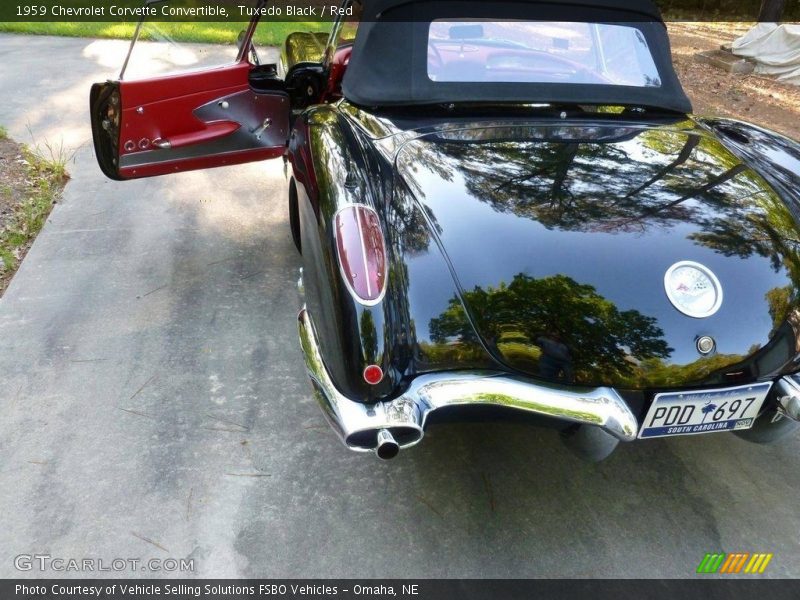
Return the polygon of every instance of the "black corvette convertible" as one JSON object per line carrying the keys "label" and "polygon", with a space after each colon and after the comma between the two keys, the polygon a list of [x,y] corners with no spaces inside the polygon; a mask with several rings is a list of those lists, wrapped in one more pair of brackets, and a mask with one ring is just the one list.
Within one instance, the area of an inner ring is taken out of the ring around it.
{"label": "black corvette convertible", "polygon": [[330,35],[298,33],[287,38],[280,65],[262,64],[252,41],[257,21],[241,36],[237,61],[231,66],[143,80],[106,82],[92,87],[91,107],[97,157],[106,175],[121,180],[283,156],[289,165],[289,212],[292,234],[304,260],[299,336],[314,390],[329,421],[349,448],[389,458],[421,441],[428,426],[445,420],[511,418],[557,428],[568,446],[587,459],[602,460],[622,441],[728,431],[754,442],[772,442],[795,430],[800,416],[800,255],[800,145],[771,132],[737,121],[695,117],[673,69],[666,27],[651,4],[618,0],[474,1],[346,0]]}

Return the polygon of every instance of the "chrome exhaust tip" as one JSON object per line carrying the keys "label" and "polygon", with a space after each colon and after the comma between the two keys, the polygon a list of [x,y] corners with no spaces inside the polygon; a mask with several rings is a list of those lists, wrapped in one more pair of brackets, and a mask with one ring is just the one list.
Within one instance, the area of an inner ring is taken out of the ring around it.
{"label": "chrome exhaust tip", "polygon": [[399,445],[390,431],[386,429],[381,429],[377,435],[377,443],[375,451],[378,457],[383,460],[390,460],[396,457],[399,453],[400,449]]}

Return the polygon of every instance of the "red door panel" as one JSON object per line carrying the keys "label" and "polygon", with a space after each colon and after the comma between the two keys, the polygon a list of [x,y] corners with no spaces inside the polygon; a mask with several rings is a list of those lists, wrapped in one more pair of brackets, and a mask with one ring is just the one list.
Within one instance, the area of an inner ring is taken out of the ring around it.
{"label": "red door panel", "polygon": [[[191,118],[179,126],[168,125],[168,119],[153,121],[151,148],[146,151],[120,152],[119,171],[122,178],[135,178],[219,166],[223,166],[279,157],[284,154],[289,132],[289,100],[286,94],[257,94],[248,89],[240,92],[218,96],[211,101],[196,107],[191,113]],[[153,147],[160,144],[169,144],[164,148]],[[230,113],[232,120],[223,120]]]}
{"label": "red door panel", "polygon": [[195,71],[155,77],[142,80],[127,81],[123,82],[124,88],[127,95],[128,108],[152,103],[171,97],[187,96],[215,89],[241,87],[247,86],[249,73],[252,66],[246,61],[242,61],[235,64]]}
{"label": "red door panel", "polygon": [[[150,141],[160,138],[167,139],[197,132],[205,129],[205,124],[195,116],[194,111],[200,107],[230,94],[242,91],[243,87],[216,89],[191,95],[168,98],[148,104],[129,104],[126,91],[126,82],[121,82],[120,89],[122,102],[125,107],[122,113],[122,125],[119,150],[121,156],[147,148],[138,148],[138,142],[143,139]],[[136,148],[130,152],[124,148],[128,141],[133,141]]]}
{"label": "red door panel", "polygon": [[278,83],[267,91],[253,91],[249,82],[252,65],[244,59],[234,65],[137,81],[111,82],[94,86],[91,97],[93,130],[98,161],[106,174],[115,179],[131,179],[184,171],[249,162],[282,156],[289,134],[290,106],[289,96]]}

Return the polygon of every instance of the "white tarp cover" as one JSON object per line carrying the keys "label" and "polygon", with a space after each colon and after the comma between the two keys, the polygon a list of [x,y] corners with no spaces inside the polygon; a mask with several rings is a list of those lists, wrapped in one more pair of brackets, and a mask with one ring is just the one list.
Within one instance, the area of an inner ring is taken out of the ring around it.
{"label": "white tarp cover", "polygon": [[791,24],[759,23],[743,36],[732,43],[732,51],[735,55],[750,58],[756,61],[756,73],[774,76],[779,80],[796,85],[800,85],[800,24]]}

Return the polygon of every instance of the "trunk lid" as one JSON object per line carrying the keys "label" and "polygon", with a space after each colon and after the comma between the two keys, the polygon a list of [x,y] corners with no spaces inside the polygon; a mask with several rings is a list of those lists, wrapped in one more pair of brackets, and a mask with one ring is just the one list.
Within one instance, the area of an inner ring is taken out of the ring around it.
{"label": "trunk lid", "polygon": [[[797,249],[800,232],[795,218],[775,191],[712,136],[688,121],[673,126],[544,126],[493,124],[447,128],[406,142],[397,154],[396,171],[427,215],[431,232],[437,236],[461,295],[427,325],[433,340],[443,345],[456,343],[466,329],[474,332],[499,363],[530,376],[572,384],[640,389],[740,383],[778,373],[796,354],[794,306],[800,265]],[[716,315],[699,319],[685,315],[672,304],[665,291],[665,273],[682,260],[695,262],[714,272],[721,285],[724,300]],[[710,335],[717,346],[711,355],[700,355],[697,340]]]}

